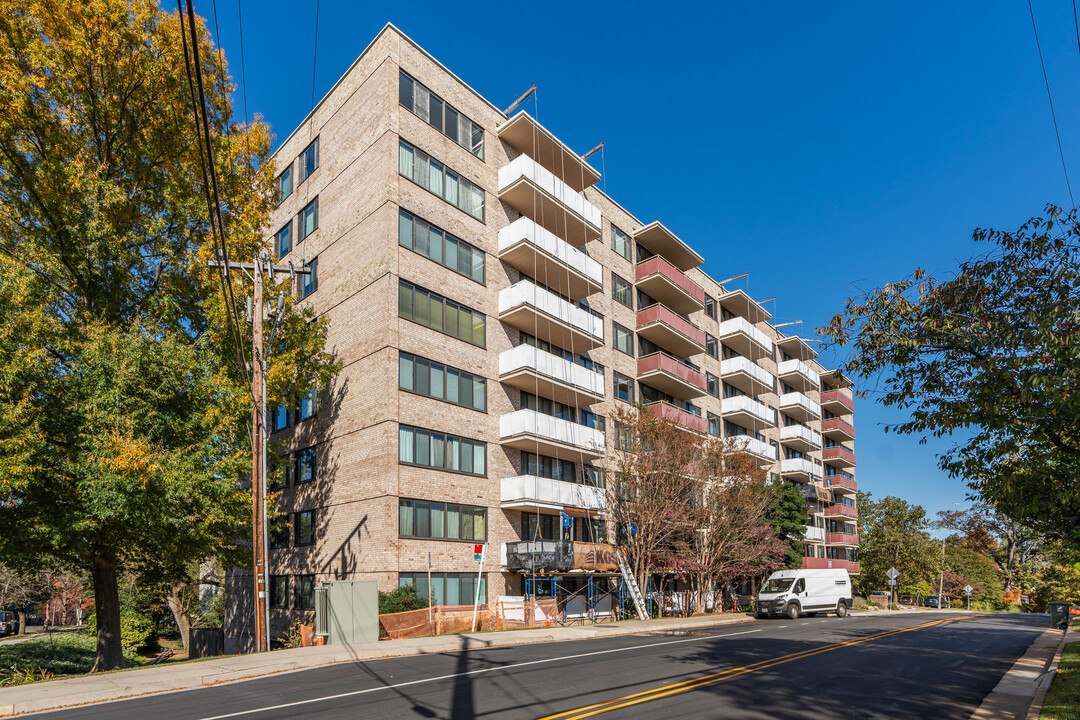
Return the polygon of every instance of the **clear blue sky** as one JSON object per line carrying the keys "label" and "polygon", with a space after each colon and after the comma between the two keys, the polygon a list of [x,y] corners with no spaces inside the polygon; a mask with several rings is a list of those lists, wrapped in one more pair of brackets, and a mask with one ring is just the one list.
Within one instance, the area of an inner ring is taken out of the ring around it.
{"label": "clear blue sky", "polygon": [[[321,1],[314,83],[316,99],[326,92],[389,20],[495,104],[504,108],[535,82],[539,98],[525,107],[579,153],[604,141],[602,188],[645,222],[659,219],[703,254],[709,274],[719,279],[749,270],[751,277],[739,285],[760,299],[776,296],[774,321],[803,320],[800,335],[809,336],[841,309],[848,295],[906,275],[916,266],[947,273],[975,251],[970,235],[975,226],[1014,228],[1049,203],[1069,205],[1027,5],[1023,2],[783,3],[716,4],[550,3],[482,5]],[[269,121],[281,141],[311,109],[316,2],[242,1],[247,108]],[[875,403],[872,394],[856,406],[859,486],[877,496],[893,494],[924,505],[931,514],[965,500],[966,487],[937,470],[935,453],[950,443],[884,434],[880,425],[898,417]],[[1068,166],[1080,193],[1080,63],[1071,5],[1067,0],[1033,0]],[[221,42],[239,83],[240,53],[236,3],[220,0],[217,7]],[[201,0],[195,4],[213,29],[213,3]]]}

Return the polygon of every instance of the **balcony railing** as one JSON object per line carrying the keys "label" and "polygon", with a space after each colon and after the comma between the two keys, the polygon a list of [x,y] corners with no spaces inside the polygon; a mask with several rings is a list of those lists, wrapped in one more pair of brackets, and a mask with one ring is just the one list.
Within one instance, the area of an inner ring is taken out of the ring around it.
{"label": "balcony railing", "polygon": [[808,540],[817,541],[825,541],[825,533],[823,528],[808,525],[804,527],[804,538]]}
{"label": "balcony railing", "polygon": [[835,445],[830,447],[824,447],[822,453],[822,459],[825,461],[834,461],[836,464],[844,466],[853,466],[856,464],[854,452],[846,447],[839,445]]}
{"label": "balcony railing", "polygon": [[803,557],[801,566],[805,569],[845,569],[852,574],[856,574],[860,572],[860,563],[842,559],[824,558],[817,558]]}
{"label": "balcony railing", "polygon": [[839,516],[853,518],[858,518],[858,512],[856,508],[851,507],[841,504],[828,506],[825,511],[825,516]]}
{"label": "balcony railing", "polygon": [[562,347],[575,351],[592,349],[604,343],[604,320],[527,280],[521,280],[499,292],[499,307],[500,319],[511,325]]}
{"label": "balcony railing", "polygon": [[736,447],[744,450],[758,457],[774,462],[777,460],[778,453],[777,448],[769,444],[754,437],[746,435],[727,436],[732,439]]}
{"label": "balcony railing", "polygon": [[501,500],[503,508],[564,509],[568,508],[592,511],[603,511],[605,506],[605,490],[589,485],[528,475],[505,478],[501,479]]}
{"label": "balcony railing", "polygon": [[704,290],[663,257],[656,255],[636,265],[636,283],[638,287],[652,297],[679,313],[686,313],[702,310],[706,298]]}
{"label": "balcony railing", "polygon": [[[505,384],[572,405],[582,404],[577,400],[594,401],[604,398],[604,375],[560,357],[529,345],[522,344],[499,354],[499,379]],[[578,398],[578,394],[585,394],[588,398]]]}
{"label": "balcony railing", "polygon": [[638,378],[644,380],[658,389],[677,397],[696,397],[706,393],[706,379],[704,374],[664,352],[656,352],[638,359]]}
{"label": "balcony railing", "polygon": [[760,402],[748,396],[742,394],[722,399],[721,408],[724,415],[735,415],[769,425],[776,425],[776,414],[772,409]]}
{"label": "balcony railing", "polygon": [[693,414],[685,410],[665,402],[646,403],[646,405],[656,416],[668,418],[680,426],[693,431],[706,434],[708,427],[707,421],[703,418]]}
{"label": "balcony railing", "polygon": [[821,405],[834,414],[852,414],[854,409],[853,399],[839,390],[821,392]]}
{"label": "balcony railing", "polygon": [[596,457],[603,455],[605,447],[605,441],[603,433],[595,429],[528,409],[522,409],[500,416],[500,440],[503,445],[551,455],[561,450],[570,450]]}
{"label": "balcony railing", "polygon": [[602,289],[603,269],[599,263],[524,215],[499,231],[498,240],[499,258],[559,292],[576,299],[589,295]]}
{"label": "balcony railing", "polygon": [[795,418],[802,421],[819,418],[821,414],[821,410],[820,405],[812,400],[801,392],[791,392],[780,395],[779,402],[779,408],[783,411]]}
{"label": "balcony railing", "polygon": [[853,426],[849,423],[838,417],[834,417],[822,421],[822,433],[829,437],[840,437],[847,440],[855,440],[855,432]]}
{"label": "balcony railing", "polygon": [[840,493],[846,491],[857,492],[857,484],[854,478],[849,476],[834,475],[826,475],[826,481],[834,492]]}
{"label": "balcony railing", "polygon": [[790,444],[805,447],[820,448],[822,444],[822,438],[820,434],[803,425],[791,425],[780,428],[780,441]]}
{"label": "balcony railing", "polygon": [[773,348],[772,340],[743,317],[735,317],[720,323],[718,329],[718,337],[726,345],[732,348],[742,355],[755,359],[772,354]]}
{"label": "balcony railing", "polygon": [[805,458],[786,458],[781,461],[781,474],[785,476],[790,476],[807,480],[811,480],[821,474],[819,469],[809,460]]}
{"label": "balcony railing", "polygon": [[740,356],[723,359],[721,365],[721,376],[725,382],[734,386],[745,392],[753,394],[764,391],[770,391],[775,389],[775,379],[773,375],[748,358]]}
{"label": "balcony railing", "polygon": [[816,389],[820,386],[819,375],[807,365],[798,359],[792,359],[778,363],[777,375],[790,385],[802,390]]}
{"label": "balcony railing", "polygon": [[640,335],[680,356],[689,356],[702,353],[705,345],[705,333],[695,325],[663,305],[658,303],[637,312],[637,330]]}
{"label": "balcony railing", "polygon": [[844,533],[826,533],[825,538],[825,542],[829,544],[858,545],[859,543],[858,536],[854,534]]}
{"label": "balcony railing", "polygon": [[[527,155],[521,155],[499,169],[499,197],[524,215],[528,216],[572,244],[579,246],[592,239],[599,237],[601,225],[601,212],[583,196]],[[566,212],[572,215],[572,219],[565,217]]]}

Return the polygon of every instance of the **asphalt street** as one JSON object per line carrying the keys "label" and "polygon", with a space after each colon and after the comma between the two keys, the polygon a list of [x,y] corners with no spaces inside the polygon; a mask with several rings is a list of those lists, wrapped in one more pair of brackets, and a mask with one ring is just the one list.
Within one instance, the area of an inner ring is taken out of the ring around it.
{"label": "asphalt street", "polygon": [[218,686],[33,715],[42,718],[121,720],[139,718],[202,720],[296,718],[508,718],[571,720],[588,717],[621,718],[891,718],[967,718],[1047,624],[1046,616],[978,615],[915,611],[903,615],[805,618],[762,621],[707,629],[494,648],[477,644],[455,652],[343,664]]}

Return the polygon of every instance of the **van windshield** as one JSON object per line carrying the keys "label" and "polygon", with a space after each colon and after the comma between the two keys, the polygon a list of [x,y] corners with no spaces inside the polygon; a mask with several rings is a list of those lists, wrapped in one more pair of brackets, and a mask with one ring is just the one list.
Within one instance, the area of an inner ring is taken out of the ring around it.
{"label": "van windshield", "polygon": [[778,578],[776,579],[770,579],[763,587],[761,591],[763,593],[780,593],[788,591],[792,584],[794,578]]}

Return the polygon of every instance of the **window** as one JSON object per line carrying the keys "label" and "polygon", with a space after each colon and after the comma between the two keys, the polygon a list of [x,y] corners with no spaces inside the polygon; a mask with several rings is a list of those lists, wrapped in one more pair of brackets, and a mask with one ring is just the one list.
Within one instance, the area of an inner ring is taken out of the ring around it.
{"label": "window", "polygon": [[289,426],[289,414],[288,407],[283,405],[276,408],[272,413],[272,431],[277,432],[286,428]]}
{"label": "window", "polygon": [[629,236],[628,236],[612,224],[612,247],[614,251],[627,260],[632,261],[632,242]]}
{"label": "window", "polygon": [[316,462],[316,449],[314,446],[300,450],[296,454],[296,472],[295,483],[299,484],[311,481],[315,479]]}
{"label": "window", "polygon": [[309,272],[298,275],[298,294],[300,299],[304,299],[316,291],[318,286],[317,273],[317,258],[311,260],[306,267]]}
{"label": "window", "polygon": [[302,241],[314,232],[318,227],[318,196],[301,210],[298,217],[299,221],[299,233],[298,242]]}
{"label": "window", "polygon": [[[431,583],[429,588],[427,572],[401,572],[399,576],[399,586],[415,585],[418,597],[431,598],[432,605],[471,605],[476,601],[477,573],[430,573]],[[486,578],[481,576],[479,586],[479,603],[487,603]]]}
{"label": "window", "polygon": [[399,316],[480,347],[485,347],[485,316],[401,279],[399,283]]}
{"label": "window", "polygon": [[522,409],[529,409],[543,414],[572,422],[575,422],[576,408],[558,401],[538,396],[528,392],[521,391],[521,403]]}
{"label": "window", "polygon": [[314,609],[314,603],[315,575],[298,575],[296,578],[296,609]]}
{"label": "window", "polygon": [[562,530],[559,515],[539,514],[529,513],[527,517],[526,527],[524,529],[524,535],[529,541],[544,540],[556,540],[560,539],[560,533]]}
{"label": "window", "polygon": [[613,347],[616,349],[633,357],[634,353],[633,341],[634,335],[630,330],[618,324],[613,322]]}
{"label": "window", "polygon": [[706,332],[706,351],[712,358],[718,358],[718,346],[717,339]]}
{"label": "window", "polygon": [[315,540],[316,531],[315,524],[315,510],[308,510],[295,513],[295,543],[297,546],[314,544]]}
{"label": "window", "polygon": [[299,411],[299,420],[303,420],[312,417],[316,414],[316,405],[317,392],[316,388],[312,388],[301,397]]}
{"label": "window", "polygon": [[486,509],[481,507],[401,498],[399,502],[399,536],[404,537],[413,537],[486,542]]}
{"label": "window", "polygon": [[302,152],[299,158],[299,171],[298,184],[302,183],[319,167],[319,139],[317,136],[314,141]]}
{"label": "window", "polygon": [[399,103],[419,117],[479,158],[484,160],[484,138],[483,129],[440,98],[423,85],[406,74],[402,71],[399,75]]}
{"label": "window", "polygon": [[270,575],[270,584],[269,607],[277,609],[288,608],[288,584],[289,576],[283,575]]}
{"label": "window", "polygon": [[711,413],[707,413],[708,427],[709,434],[717,437],[721,437],[721,418]]}
{"label": "window", "polygon": [[424,152],[401,140],[399,144],[399,173],[436,195],[483,222],[484,218],[484,191],[480,188],[446,167]]}
{"label": "window", "polygon": [[574,462],[567,460],[562,460],[525,451],[521,451],[521,471],[523,475],[539,477],[570,482],[577,482],[577,476]]}
{"label": "window", "polygon": [[399,429],[399,463],[486,477],[486,443],[456,436],[402,425]]}
{"label": "window", "polygon": [[720,381],[718,377],[710,373],[706,372],[707,388],[707,392],[715,397],[719,397],[720,387]]}
{"label": "window", "polygon": [[269,524],[269,545],[270,549],[287,548],[289,545],[290,528],[288,516],[286,515],[276,519]]}
{"label": "window", "polygon": [[705,304],[704,311],[707,316],[715,320],[717,319],[717,310],[716,299],[706,294],[705,297]]}
{"label": "window", "polygon": [[485,255],[483,251],[451,235],[404,210],[399,210],[399,245],[406,247],[456,272],[481,284],[485,284]]}
{"label": "window", "polygon": [[590,428],[604,432],[606,428],[606,422],[604,417],[586,409],[579,409],[580,419],[580,424]]}
{"label": "window", "polygon": [[617,372],[613,372],[613,376],[614,396],[618,399],[623,400],[630,403],[634,403],[634,380]]}
{"label": "window", "polygon": [[278,196],[278,204],[280,205],[285,199],[291,195],[293,189],[292,178],[292,166],[290,162],[289,167],[277,177]]}
{"label": "window", "polygon": [[481,411],[486,411],[486,380],[470,373],[406,353],[399,354],[399,388],[401,389]]}
{"label": "window", "polygon": [[633,443],[633,437],[632,432],[628,426],[616,423],[615,430],[615,438],[614,442],[616,449],[624,451],[631,451]]}
{"label": "window", "polygon": [[629,308],[633,309],[633,288],[629,282],[612,272],[612,297],[617,301]]}
{"label": "window", "polygon": [[281,258],[288,254],[291,249],[291,220],[275,235],[275,241],[278,257]]}
{"label": "window", "polygon": [[288,460],[285,467],[271,469],[268,474],[269,484],[269,491],[275,491],[288,487],[289,479]]}
{"label": "window", "polygon": [[573,354],[569,351],[554,345],[545,340],[537,338],[521,331],[520,336],[520,344],[526,344],[563,359],[572,362],[573,358]]}

